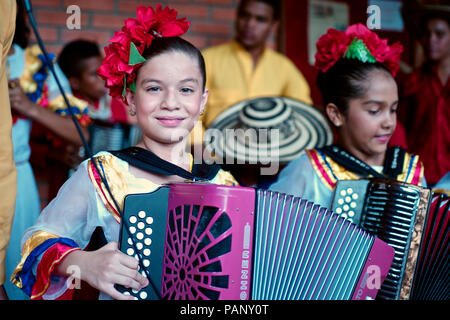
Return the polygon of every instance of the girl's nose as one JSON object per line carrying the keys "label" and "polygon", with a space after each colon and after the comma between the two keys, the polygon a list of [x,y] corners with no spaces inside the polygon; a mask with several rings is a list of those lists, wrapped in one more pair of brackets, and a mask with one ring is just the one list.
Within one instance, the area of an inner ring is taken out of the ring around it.
{"label": "girl's nose", "polygon": [[178,105],[175,93],[170,90],[168,90],[161,103],[161,107],[165,109],[173,110],[178,108]]}
{"label": "girl's nose", "polygon": [[396,113],[393,113],[389,112],[384,119],[383,123],[382,121],[382,126],[385,128],[391,128],[396,125]]}

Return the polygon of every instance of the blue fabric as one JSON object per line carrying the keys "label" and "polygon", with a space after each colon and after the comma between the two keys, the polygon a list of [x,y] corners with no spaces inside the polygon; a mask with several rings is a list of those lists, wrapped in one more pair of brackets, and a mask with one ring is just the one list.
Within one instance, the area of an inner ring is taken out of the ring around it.
{"label": "blue fabric", "polygon": [[78,246],[75,241],[67,238],[53,238],[45,241],[34,249],[29,255],[26,260],[21,271],[16,275],[16,279],[20,278],[22,282],[22,290],[29,296],[31,296],[33,286],[36,281],[36,277],[33,273],[33,266],[37,259],[47,250],[54,245],[58,243],[62,244],[76,248]]}

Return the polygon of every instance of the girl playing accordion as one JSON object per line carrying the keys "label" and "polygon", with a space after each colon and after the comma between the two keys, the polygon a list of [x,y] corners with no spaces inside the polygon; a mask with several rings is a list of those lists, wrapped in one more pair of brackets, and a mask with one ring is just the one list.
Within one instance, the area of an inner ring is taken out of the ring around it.
{"label": "girl playing accordion", "polygon": [[[74,291],[68,278],[76,267],[81,279],[100,291],[100,299],[133,299],[116,290],[116,284],[137,290],[148,285],[148,280],[138,272],[138,262],[118,250],[119,229],[124,198],[129,193],[148,193],[158,188],[163,183],[185,181],[176,173],[180,171],[219,184],[232,185],[236,183],[233,177],[216,166],[203,164],[194,164],[191,154],[186,151],[187,139],[207,101],[208,91],[205,87],[205,71],[204,62],[200,52],[188,42],[178,37],[187,31],[190,23],[184,19],[176,19],[177,11],[159,6],[155,9],[142,7],[137,8],[137,19],[127,19],[123,28],[114,35],[109,46],[105,48],[106,57],[98,71],[99,75],[104,78],[112,96],[120,96],[127,101],[129,113],[137,118],[137,122],[143,133],[143,139],[138,145],[119,154],[102,151],[82,163],[77,171],[61,188],[56,198],[45,208],[35,225],[26,231],[23,239],[22,259],[11,280],[34,299],[71,299]],[[94,251],[85,251],[96,228],[102,228],[107,244]],[[135,156],[154,159],[149,165],[156,170],[149,171],[138,162],[132,162]],[[172,173],[164,168],[177,168]]]}
{"label": "girl playing accordion", "polygon": [[336,144],[322,148],[310,150],[289,164],[280,174],[276,183],[272,184],[270,189],[295,195],[330,208],[335,187],[339,180],[351,180],[366,177],[384,177],[417,185],[424,185],[423,166],[418,156],[409,154],[399,147],[388,148],[388,143],[396,126],[396,114],[398,103],[398,91],[394,76],[399,67],[398,63],[402,49],[401,44],[388,45],[387,40],[379,39],[377,35],[361,24],[349,26],[345,32],[332,29],[318,39],[315,67],[319,70],[317,83],[322,95],[325,111],[337,134]]}

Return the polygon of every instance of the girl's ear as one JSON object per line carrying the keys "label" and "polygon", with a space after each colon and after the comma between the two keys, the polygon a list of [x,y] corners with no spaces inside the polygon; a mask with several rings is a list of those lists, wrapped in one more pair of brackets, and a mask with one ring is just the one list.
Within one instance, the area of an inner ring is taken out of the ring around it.
{"label": "girl's ear", "polygon": [[344,122],[344,116],[336,105],[332,103],[328,103],[325,109],[327,115],[329,119],[336,127],[340,127]]}
{"label": "girl's ear", "polygon": [[131,116],[135,116],[136,114],[136,107],[134,97],[134,93],[127,90],[126,95],[127,106],[128,112]]}

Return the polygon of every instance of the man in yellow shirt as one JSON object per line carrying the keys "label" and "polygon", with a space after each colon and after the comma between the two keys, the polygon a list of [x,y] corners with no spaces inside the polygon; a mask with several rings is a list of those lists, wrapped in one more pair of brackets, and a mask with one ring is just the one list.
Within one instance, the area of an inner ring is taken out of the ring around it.
{"label": "man in yellow shirt", "polygon": [[277,26],[280,15],[280,1],[274,0],[241,0],[237,9],[236,36],[234,40],[228,43],[205,49],[203,53],[206,63],[207,81],[206,86],[209,90],[209,96],[203,119],[203,125],[206,129],[221,112],[238,102],[246,99],[265,96],[284,96],[300,100],[308,104],[312,104],[309,85],[303,76],[292,62],[285,56],[273,50],[266,46],[267,39]]}
{"label": "man in yellow shirt", "polygon": [[16,0],[1,0],[0,3],[0,70],[0,188],[1,192],[0,209],[0,300],[7,299],[6,293],[3,286],[6,277],[5,272],[5,261],[6,249],[8,246],[13,218],[16,195],[16,174],[13,156],[12,140],[11,136],[12,132],[12,124],[11,111],[8,92],[7,73],[6,62],[8,53],[13,40],[15,28],[16,6]]}

